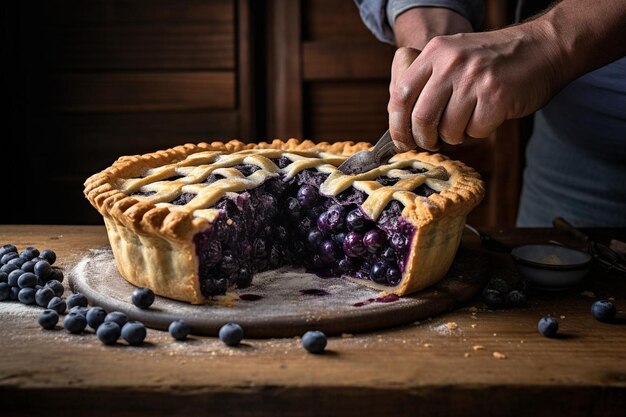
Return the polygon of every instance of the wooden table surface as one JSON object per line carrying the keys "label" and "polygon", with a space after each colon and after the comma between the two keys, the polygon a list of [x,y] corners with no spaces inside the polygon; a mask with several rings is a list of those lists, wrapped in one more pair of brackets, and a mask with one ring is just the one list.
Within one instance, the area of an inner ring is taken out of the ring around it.
{"label": "wooden table surface", "polygon": [[[296,339],[247,340],[240,348],[227,348],[218,339],[194,337],[185,342],[176,342],[166,333],[150,330],[143,347],[103,346],[92,333],[76,336],[63,331],[42,331],[35,321],[40,309],[11,302],[0,303],[0,414],[22,416],[67,414],[72,416],[201,415],[272,416],[293,415],[387,415],[402,416],[462,414],[467,415],[513,415],[626,416],[626,325],[600,323],[589,314],[593,296],[582,291],[594,292],[595,298],[613,297],[622,318],[626,309],[626,279],[594,271],[582,286],[563,292],[536,293],[530,297],[528,308],[490,311],[478,300],[462,309],[412,325],[366,334],[330,338],[325,355],[306,354]],[[0,226],[0,243],[13,242],[20,249],[28,245],[56,250],[60,265],[67,270],[91,248],[108,245],[103,226]],[[493,233],[497,238],[512,244],[546,241],[557,236],[551,230],[524,230]],[[549,313],[559,318],[561,338],[545,339],[536,330],[538,318]],[[624,231],[595,231],[602,236],[624,237]],[[464,245],[476,245],[476,239],[464,237]],[[449,330],[448,323],[456,323],[457,329]]]}

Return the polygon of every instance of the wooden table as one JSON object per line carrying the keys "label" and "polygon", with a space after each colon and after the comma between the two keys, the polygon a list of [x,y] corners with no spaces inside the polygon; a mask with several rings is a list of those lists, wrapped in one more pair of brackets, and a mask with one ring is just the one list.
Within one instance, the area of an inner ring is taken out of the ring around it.
{"label": "wooden table", "polygon": [[[526,309],[489,311],[479,301],[460,310],[413,325],[367,334],[331,338],[325,355],[306,354],[296,339],[248,340],[241,348],[227,348],[217,339],[195,337],[186,342],[176,342],[163,332],[149,330],[146,346],[132,348],[121,344],[105,348],[91,333],[76,337],[64,331],[41,331],[35,319],[41,309],[20,307],[14,303],[0,303],[0,413],[13,416],[54,415],[124,416],[151,415],[234,415],[238,416],[381,415],[405,416],[457,414],[468,415],[513,415],[626,416],[626,326],[595,321],[589,311],[593,298],[580,292],[591,291],[597,297],[613,297],[623,318],[626,304],[625,279],[594,272],[583,286],[564,292],[533,294]],[[20,248],[30,245],[57,250],[60,265],[69,269],[88,249],[108,244],[104,229],[97,226],[0,226],[0,242],[13,242]],[[544,241],[556,235],[549,230],[518,230],[493,234],[509,244]],[[539,335],[536,329],[538,318],[549,313],[559,318],[562,338],[548,339]],[[607,232],[623,239],[624,231]],[[465,244],[474,245],[477,240],[467,237]],[[447,324],[455,322],[458,327],[451,331]]]}

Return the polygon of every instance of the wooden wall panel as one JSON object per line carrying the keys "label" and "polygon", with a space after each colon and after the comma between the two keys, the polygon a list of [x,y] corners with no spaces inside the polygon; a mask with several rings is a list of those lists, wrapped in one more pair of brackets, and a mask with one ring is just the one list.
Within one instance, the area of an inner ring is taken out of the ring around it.
{"label": "wooden wall panel", "polygon": [[235,107],[235,76],[234,72],[158,72],[92,73],[70,73],[55,75],[49,83],[50,90],[49,94],[51,109],[63,112],[103,112],[180,110],[201,109],[231,109]]}

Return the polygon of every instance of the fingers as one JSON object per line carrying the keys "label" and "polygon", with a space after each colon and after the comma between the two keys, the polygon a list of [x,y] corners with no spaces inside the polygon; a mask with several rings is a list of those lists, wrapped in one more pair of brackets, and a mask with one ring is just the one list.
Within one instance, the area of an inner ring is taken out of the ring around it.
{"label": "fingers", "polygon": [[444,112],[452,94],[452,85],[446,82],[440,81],[437,76],[432,76],[425,85],[413,109],[411,119],[411,125],[412,135],[415,142],[419,147],[432,151],[438,150],[439,126],[441,117]]}
{"label": "fingers", "polygon": [[439,135],[444,142],[453,145],[461,144],[467,136],[466,130],[475,108],[477,102],[476,97],[465,89],[455,89],[450,98],[439,123]]}
{"label": "fingers", "polygon": [[415,142],[410,129],[411,123],[411,114],[420,93],[430,76],[429,66],[414,65],[416,59],[419,55],[419,51],[408,48],[399,48],[396,53],[392,67],[392,80],[390,84],[390,98],[388,106],[390,133],[395,145],[399,150],[404,151],[415,148]]}
{"label": "fingers", "polygon": [[469,137],[478,138],[486,138],[495,131],[498,126],[505,120],[505,114],[502,112],[501,107],[490,104],[488,100],[482,100],[479,98],[465,131]]}

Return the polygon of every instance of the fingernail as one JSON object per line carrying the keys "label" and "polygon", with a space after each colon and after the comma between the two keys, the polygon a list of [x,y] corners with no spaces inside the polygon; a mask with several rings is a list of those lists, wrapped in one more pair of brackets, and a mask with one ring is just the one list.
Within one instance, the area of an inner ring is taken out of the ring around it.
{"label": "fingernail", "polygon": [[401,152],[405,152],[410,150],[411,148],[403,142],[395,141],[394,140],[394,144],[397,149]]}

